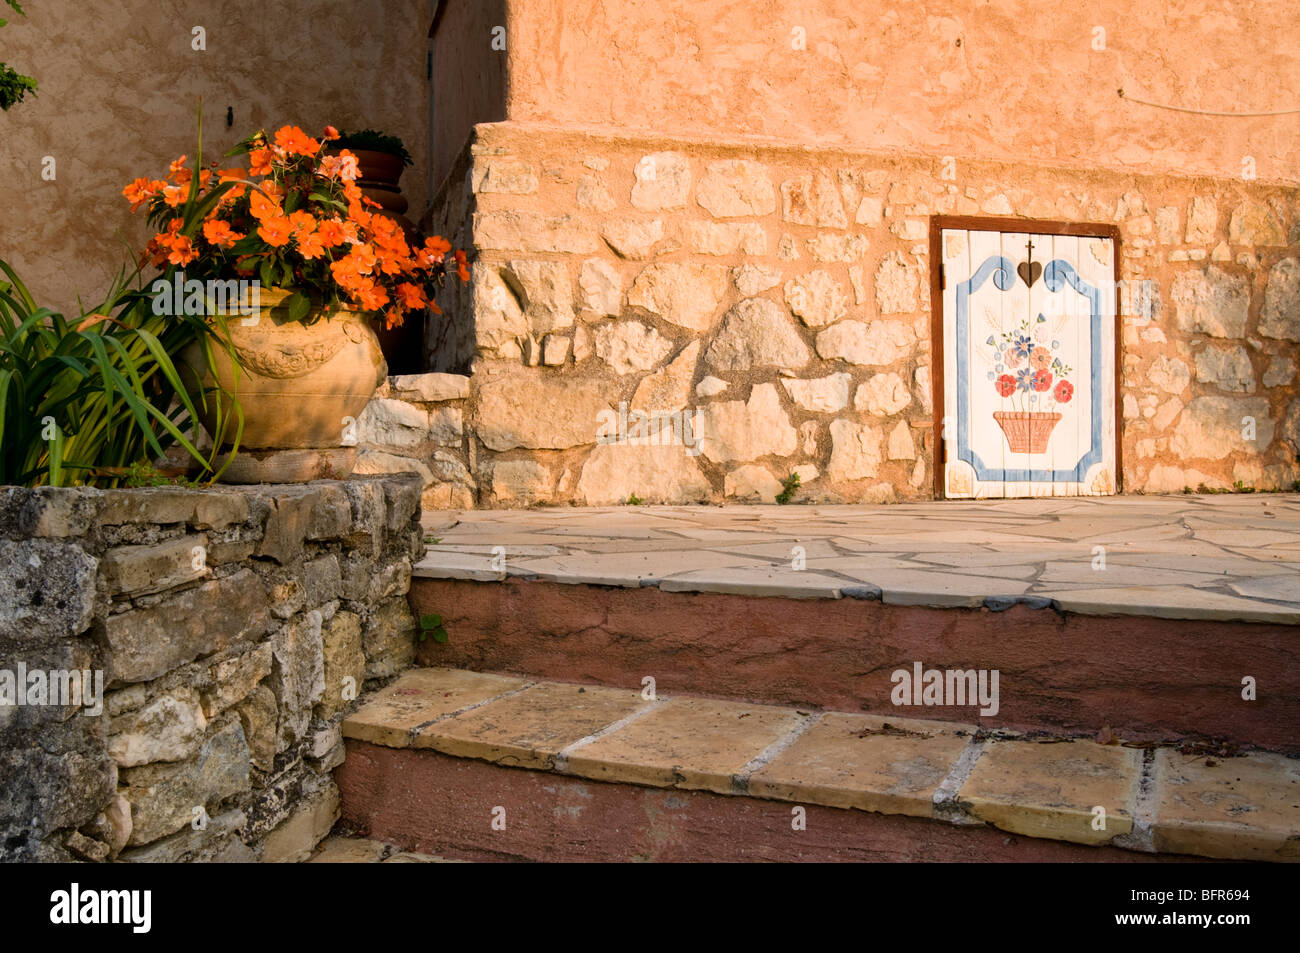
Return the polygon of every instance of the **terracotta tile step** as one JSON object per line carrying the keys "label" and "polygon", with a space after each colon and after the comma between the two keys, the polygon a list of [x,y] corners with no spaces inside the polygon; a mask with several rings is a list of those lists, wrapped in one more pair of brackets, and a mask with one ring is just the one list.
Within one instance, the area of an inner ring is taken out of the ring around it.
{"label": "terracotta tile step", "polygon": [[455,757],[605,782],[694,791],[919,818],[956,826],[990,827],[1025,837],[1151,853],[1188,854],[1214,858],[1287,861],[1300,860],[1300,760],[1261,752],[1229,757],[1184,754],[1171,747],[1128,747],[1075,739],[1044,740],[1005,732],[983,733],[977,725],[753,704],[687,696],[644,698],[640,690],[568,684],[444,668],[412,669],[368,700],[343,723],[345,738],[391,748],[432,751]]}

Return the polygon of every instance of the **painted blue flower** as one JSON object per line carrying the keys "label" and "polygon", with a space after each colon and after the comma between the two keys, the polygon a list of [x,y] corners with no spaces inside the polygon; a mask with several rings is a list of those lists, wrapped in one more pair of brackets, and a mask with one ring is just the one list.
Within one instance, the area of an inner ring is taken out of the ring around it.
{"label": "painted blue flower", "polygon": [[991,381],[995,379],[995,374],[992,370],[987,373],[987,379]]}
{"label": "painted blue flower", "polygon": [[1035,346],[1031,337],[1026,333],[1021,333],[1017,332],[1014,337],[1010,348],[1021,358],[1028,358]]}
{"label": "painted blue flower", "polygon": [[1052,349],[1060,349],[1060,342],[1057,340],[1052,340],[1051,345]]}
{"label": "painted blue flower", "polygon": [[1035,372],[1032,368],[1027,367],[1021,369],[1016,372],[1016,381],[1017,389],[1022,392],[1029,392],[1032,388],[1032,379]]}
{"label": "painted blue flower", "polygon": [[1000,374],[1006,369],[1002,363],[998,363],[995,367],[995,371]]}
{"label": "painted blue flower", "polygon": [[991,335],[986,339],[986,344],[990,346],[995,345],[995,339],[993,335]]}
{"label": "painted blue flower", "polygon": [[1037,323],[1046,323],[1047,318],[1040,312],[1037,317]]}

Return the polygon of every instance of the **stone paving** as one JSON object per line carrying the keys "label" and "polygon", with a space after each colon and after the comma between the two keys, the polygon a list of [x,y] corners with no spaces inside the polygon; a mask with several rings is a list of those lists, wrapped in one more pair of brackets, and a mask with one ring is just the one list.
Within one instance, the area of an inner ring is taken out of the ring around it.
{"label": "stone paving", "polygon": [[[1106,742],[981,729],[977,725],[755,704],[679,695],[647,699],[636,689],[595,687],[444,668],[410,669],[345,719],[345,738],[393,748],[431,750],[450,756],[613,783],[684,789],[931,819],[959,825],[983,824],[1030,837],[1153,852],[1225,858],[1295,861],[1300,858],[1300,761],[1279,755],[1196,745],[1125,744],[1112,734]],[[380,854],[374,843],[335,846],[335,856]]]}
{"label": "stone paving", "polygon": [[664,506],[426,511],[427,554],[412,570],[416,577],[490,581],[513,577],[565,583],[796,598],[877,598],[896,605],[1004,608],[1015,602],[1079,613],[1300,624],[1300,494],[1223,494],[866,505]]}

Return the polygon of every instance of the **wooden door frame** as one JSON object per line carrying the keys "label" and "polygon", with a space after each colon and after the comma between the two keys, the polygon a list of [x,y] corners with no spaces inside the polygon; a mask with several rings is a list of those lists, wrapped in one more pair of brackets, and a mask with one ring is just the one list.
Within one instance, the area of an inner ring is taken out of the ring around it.
{"label": "wooden door frame", "polygon": [[944,480],[947,462],[942,423],[944,406],[943,267],[942,231],[953,230],[1023,233],[1105,238],[1113,240],[1114,321],[1115,413],[1115,490],[1118,495],[1122,490],[1122,401],[1120,390],[1122,375],[1122,318],[1118,293],[1120,277],[1121,235],[1119,227],[1113,224],[1081,223],[1023,218],[973,216],[931,215],[929,229],[930,266],[932,433],[932,462],[935,500],[945,499]]}

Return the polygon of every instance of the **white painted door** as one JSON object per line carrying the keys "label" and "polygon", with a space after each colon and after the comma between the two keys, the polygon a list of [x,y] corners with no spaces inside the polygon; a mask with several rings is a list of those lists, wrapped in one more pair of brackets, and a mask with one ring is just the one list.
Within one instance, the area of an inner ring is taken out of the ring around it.
{"label": "white painted door", "polygon": [[1116,492],[1114,243],[1110,238],[946,229],[941,232],[943,275],[943,404],[944,490],[948,498],[980,498],[1099,495]]}

